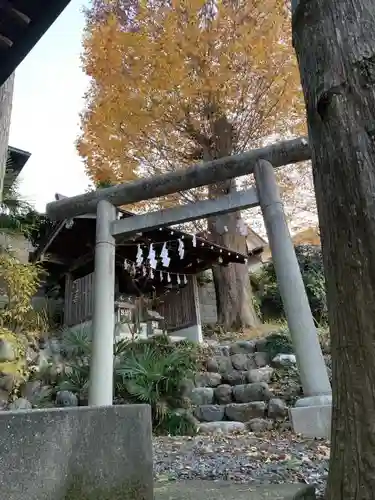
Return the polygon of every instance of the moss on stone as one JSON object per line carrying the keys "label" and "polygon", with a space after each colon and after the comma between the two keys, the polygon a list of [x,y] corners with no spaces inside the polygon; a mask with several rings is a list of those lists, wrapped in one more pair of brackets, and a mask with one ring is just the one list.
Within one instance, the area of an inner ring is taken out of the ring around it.
{"label": "moss on stone", "polygon": [[84,479],[77,476],[71,480],[71,481],[66,494],[65,495],[64,500],[151,500],[151,486],[137,481],[124,481],[121,485],[104,487],[93,487],[91,483],[88,485]]}

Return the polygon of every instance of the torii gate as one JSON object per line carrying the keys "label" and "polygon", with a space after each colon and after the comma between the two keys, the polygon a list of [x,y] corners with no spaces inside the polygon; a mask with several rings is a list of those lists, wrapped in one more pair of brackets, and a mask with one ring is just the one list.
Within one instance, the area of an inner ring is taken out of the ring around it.
{"label": "torii gate", "polygon": [[[331,389],[328,375],[295,252],[288,228],[273,168],[310,159],[310,149],[306,138],[298,138],[241,154],[195,165],[190,168],[111,187],[49,203],[46,210],[47,216],[53,220],[59,220],[97,212],[95,262],[92,357],[90,371],[89,404],[96,406],[111,405],[113,400],[113,354],[115,267],[115,237],[121,235],[130,235],[139,232],[245,209],[260,205],[264,219],[281,295],[296,355],[304,396],[291,411],[294,430],[315,437],[327,437],[330,428],[331,402]],[[219,198],[135,216],[117,221],[116,206],[125,205],[235,178],[247,174],[254,174],[256,187],[226,195]]]}

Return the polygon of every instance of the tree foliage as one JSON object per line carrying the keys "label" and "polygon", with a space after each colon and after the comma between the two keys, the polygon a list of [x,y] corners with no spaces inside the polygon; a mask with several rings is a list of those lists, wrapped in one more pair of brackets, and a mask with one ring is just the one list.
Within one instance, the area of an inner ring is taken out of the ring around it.
{"label": "tree foliage", "polygon": [[0,250],[7,250],[5,243],[11,243],[11,238],[15,236],[23,236],[30,241],[35,248],[45,236],[48,231],[52,228],[53,224],[46,216],[37,212],[28,201],[24,198],[20,192],[18,180],[9,185],[4,185],[3,198],[0,204],[0,233],[4,236],[9,236],[9,238],[3,237],[0,246]]}
{"label": "tree foliage", "polygon": [[[320,247],[309,245],[298,245],[295,248],[297,258],[306,290],[312,313],[317,323],[325,325],[327,322],[327,306],[325,286],[325,278],[321,251]],[[277,281],[275,269],[273,263],[269,262],[263,266],[261,270],[252,276],[253,283],[257,289],[256,297],[259,302],[260,311],[264,319],[271,320],[285,318],[285,315]]]}
{"label": "tree foliage", "polygon": [[15,332],[28,330],[35,331],[40,331],[45,325],[43,315],[38,313],[33,309],[31,301],[39,287],[43,273],[40,266],[33,264],[24,264],[18,261],[18,259],[8,253],[0,253],[0,281],[1,283],[0,294],[6,297],[6,307],[0,311],[0,325],[4,326]]}
{"label": "tree foliage", "polygon": [[220,156],[223,140],[229,144],[228,154],[234,154],[256,145],[264,138],[276,132],[285,135],[301,125],[301,105],[298,74],[290,42],[290,19],[284,0],[258,0],[229,2],[225,1],[179,0],[171,2],[149,2],[96,0],[87,14],[87,26],[84,43],[83,67],[92,79],[90,89],[86,96],[86,108],[82,114],[82,134],[78,142],[79,153],[84,157],[88,174],[95,181],[118,181],[129,180],[145,173],[157,173],[191,164],[192,161]]}
{"label": "tree foliage", "polygon": [[[87,25],[84,42],[83,66],[91,81],[81,122],[82,133],[78,141],[78,151],[85,161],[87,172],[94,182],[119,182],[179,169],[203,160],[211,160],[235,154],[256,146],[273,134],[289,135],[303,126],[299,77],[290,41],[290,15],[283,0],[246,1],[208,0],[175,0],[171,2],[152,2],[133,0],[95,0],[87,14]],[[213,268],[219,320],[227,328],[256,325],[258,321],[252,306],[250,283],[245,265],[234,264],[225,269],[219,266]],[[209,237],[215,243],[245,254],[247,250],[244,235],[239,235],[236,226],[241,213],[233,213],[210,218],[207,225]],[[164,206],[178,204],[204,197],[215,198],[238,188],[235,181],[231,181],[168,196],[157,201]]]}
{"label": "tree foliage", "polygon": [[11,235],[22,234],[26,227],[24,219],[28,212],[32,210],[31,205],[21,196],[17,182],[13,182],[11,186],[5,185],[4,187],[2,200],[0,203],[0,232],[3,234],[9,234]]}

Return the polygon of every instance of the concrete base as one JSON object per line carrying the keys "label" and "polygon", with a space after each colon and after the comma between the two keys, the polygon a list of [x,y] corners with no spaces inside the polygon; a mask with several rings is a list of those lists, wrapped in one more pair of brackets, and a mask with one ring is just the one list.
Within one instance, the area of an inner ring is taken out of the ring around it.
{"label": "concrete base", "polygon": [[315,500],[315,490],[314,486],[302,484],[272,484],[257,486],[227,481],[190,480],[188,481],[180,481],[155,484],[155,500],[257,500]]}
{"label": "concrete base", "polygon": [[150,407],[146,405],[125,405],[106,407],[89,407],[9,412],[0,412],[0,484],[1,498],[5,500],[103,500],[153,500],[153,478],[151,416]]}
{"label": "concrete base", "polygon": [[330,439],[331,431],[332,399],[330,395],[323,396],[315,396],[302,398],[297,402],[295,407],[289,410],[290,418],[294,432],[302,435],[306,437]]}

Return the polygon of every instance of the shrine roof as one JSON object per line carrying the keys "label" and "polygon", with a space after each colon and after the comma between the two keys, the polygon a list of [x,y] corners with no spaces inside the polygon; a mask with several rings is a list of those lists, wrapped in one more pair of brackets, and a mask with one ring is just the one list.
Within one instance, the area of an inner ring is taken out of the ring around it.
{"label": "shrine roof", "polygon": [[31,155],[29,152],[16,148],[9,146],[8,149],[4,182],[4,188],[10,188],[21,172]]}
{"label": "shrine roof", "polygon": [[70,2],[70,0],[0,0],[0,86],[5,82],[30,51],[58,17],[65,8]]}
{"label": "shrine roof", "polygon": [[[168,268],[164,267],[159,260],[156,272],[161,271],[176,273],[194,274],[210,268],[215,264],[225,266],[232,262],[239,263],[246,263],[247,256],[222,246],[212,243],[208,239],[190,234],[170,227],[166,227],[138,233],[132,237],[120,237],[116,239],[116,265],[123,265],[126,259],[130,266],[137,261],[138,244],[143,250],[144,261],[146,261],[151,243],[159,258],[164,243],[166,243],[170,260]],[[41,242],[31,256],[31,261],[49,261],[61,266],[61,269],[67,269],[76,268],[80,261],[87,263],[88,259],[93,259],[95,244],[96,216],[92,214],[77,217],[70,221],[66,220],[52,224]],[[121,218],[135,216],[131,212],[120,210]],[[178,250],[182,240],[184,251],[182,259]]]}

